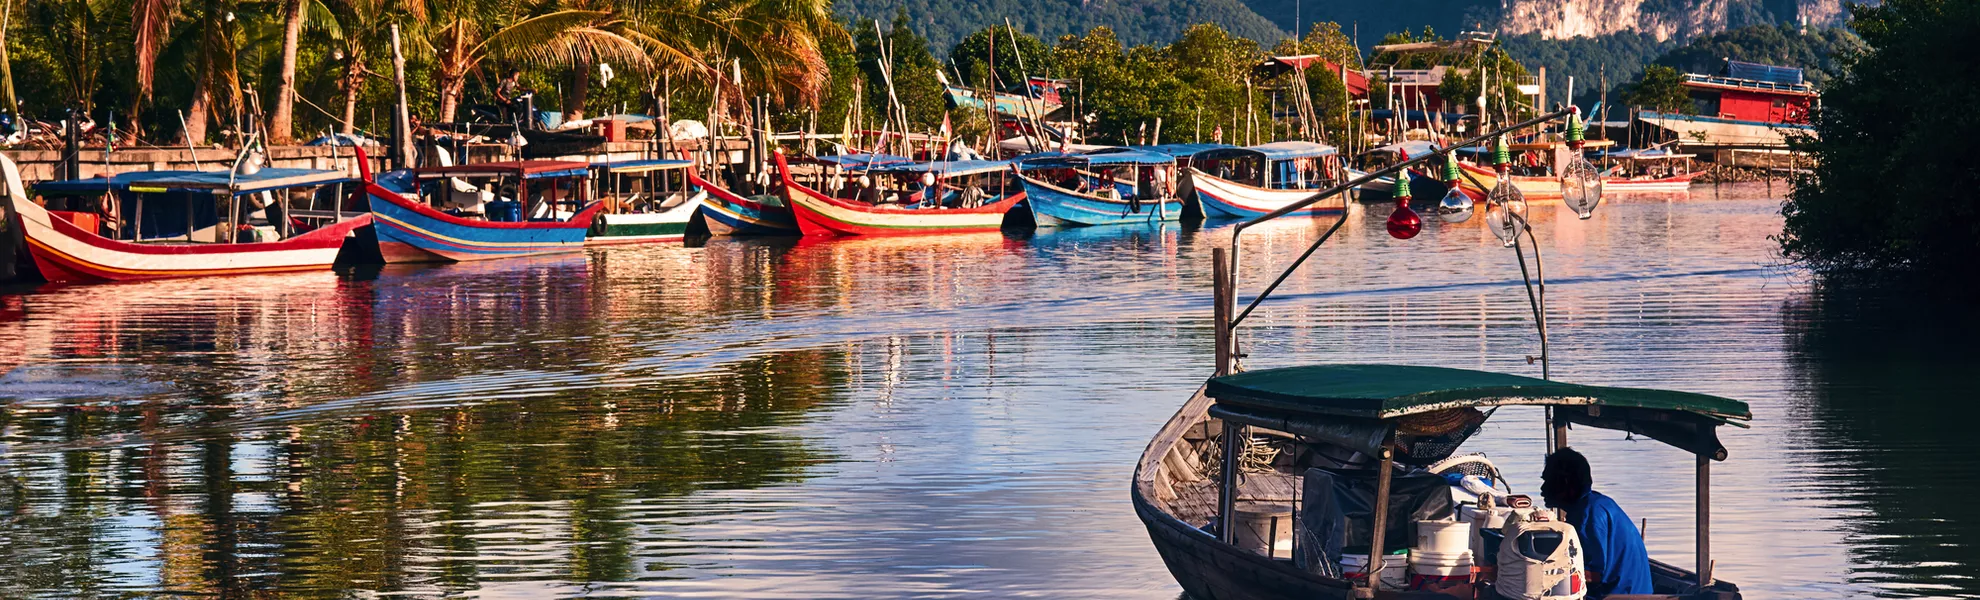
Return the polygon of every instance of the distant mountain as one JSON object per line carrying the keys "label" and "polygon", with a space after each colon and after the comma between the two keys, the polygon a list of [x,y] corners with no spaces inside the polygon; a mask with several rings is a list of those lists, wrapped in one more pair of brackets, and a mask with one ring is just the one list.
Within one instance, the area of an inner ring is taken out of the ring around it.
{"label": "distant mountain", "polygon": [[873,19],[889,24],[899,9],[906,10],[913,28],[931,41],[931,51],[944,56],[955,43],[972,32],[993,25],[1001,26],[1008,17],[1017,29],[1052,44],[1062,35],[1083,33],[1102,24],[1113,29],[1123,44],[1171,43],[1188,26],[1205,22],[1215,23],[1235,35],[1260,42],[1266,48],[1290,34],[1236,0],[834,0],[834,11],[842,18],[859,20],[861,27],[870,27]]}
{"label": "distant mountain", "polygon": [[1843,0],[1394,0],[1383,2],[1292,0],[1244,0],[1251,9],[1270,18],[1280,28],[1305,30],[1314,21],[1336,21],[1348,30],[1358,23],[1364,48],[1388,33],[1429,26],[1448,38],[1462,30],[1494,31],[1504,36],[1533,35],[1543,39],[1565,39],[1627,33],[1646,35],[1657,41],[1680,40],[1756,24],[1796,23],[1818,28],[1839,25],[1847,16]]}

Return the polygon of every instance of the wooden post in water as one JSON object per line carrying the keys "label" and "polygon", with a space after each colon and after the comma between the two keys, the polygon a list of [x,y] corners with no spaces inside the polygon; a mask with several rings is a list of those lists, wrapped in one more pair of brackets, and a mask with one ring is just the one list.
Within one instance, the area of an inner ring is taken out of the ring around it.
{"label": "wooden post in water", "polygon": [[1696,551],[1696,576],[1701,589],[1712,584],[1713,580],[1710,538],[1710,469],[1711,457],[1699,453],[1696,457]]}

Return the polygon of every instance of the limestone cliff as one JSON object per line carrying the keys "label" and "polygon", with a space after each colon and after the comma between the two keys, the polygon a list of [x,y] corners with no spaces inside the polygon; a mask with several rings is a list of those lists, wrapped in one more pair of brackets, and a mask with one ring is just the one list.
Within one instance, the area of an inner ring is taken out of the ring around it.
{"label": "limestone cliff", "polygon": [[1632,32],[1652,35],[1658,39],[1687,38],[1752,24],[1782,22],[1798,22],[1820,27],[1840,24],[1847,14],[1841,0],[1501,0],[1499,32],[1505,35],[1534,34],[1553,39]]}

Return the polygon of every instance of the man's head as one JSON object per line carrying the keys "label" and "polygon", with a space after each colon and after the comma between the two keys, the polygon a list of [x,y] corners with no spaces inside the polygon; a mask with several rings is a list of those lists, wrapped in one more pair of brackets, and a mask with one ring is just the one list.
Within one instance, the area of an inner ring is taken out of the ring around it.
{"label": "man's head", "polygon": [[1547,457],[1543,471],[1541,491],[1543,499],[1548,506],[1558,507],[1577,502],[1592,489],[1592,474],[1589,464],[1584,456],[1570,448],[1563,448]]}
{"label": "man's head", "polygon": [[508,71],[506,78],[510,79],[519,79],[522,74],[522,70],[513,68]]}

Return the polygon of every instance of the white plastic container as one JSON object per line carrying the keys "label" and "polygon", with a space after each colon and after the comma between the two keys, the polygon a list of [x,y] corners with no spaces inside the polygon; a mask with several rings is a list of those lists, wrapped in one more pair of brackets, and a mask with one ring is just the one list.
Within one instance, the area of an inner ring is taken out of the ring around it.
{"label": "white plastic container", "polygon": [[1471,524],[1455,521],[1425,520],[1415,522],[1417,534],[1416,543],[1411,549],[1412,553],[1454,554],[1461,553],[1470,553]]}
{"label": "white plastic container", "polygon": [[1473,554],[1468,550],[1455,553],[1435,552],[1411,552],[1409,569],[1412,574],[1441,577],[1450,577],[1467,576],[1471,573],[1473,564]]}
{"label": "white plastic container", "polygon": [[[1409,556],[1400,554],[1385,555],[1378,590],[1401,591],[1408,584]],[[1364,574],[1367,566],[1367,555],[1344,554],[1341,563],[1343,574],[1351,579]]]}

